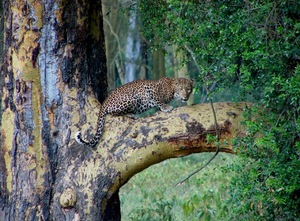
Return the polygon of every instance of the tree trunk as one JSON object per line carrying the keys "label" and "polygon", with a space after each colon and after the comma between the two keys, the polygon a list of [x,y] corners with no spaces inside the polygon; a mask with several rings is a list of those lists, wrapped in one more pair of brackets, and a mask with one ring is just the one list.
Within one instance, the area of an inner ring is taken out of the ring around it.
{"label": "tree trunk", "polygon": [[104,0],[102,3],[104,18],[103,17],[104,23],[104,28],[106,47],[107,66],[108,72],[107,70],[108,91],[111,91],[117,87],[120,83],[125,84],[124,57],[124,50],[125,52],[124,45],[122,39],[124,39],[124,33],[127,33],[128,25],[128,16],[121,12],[122,4],[118,1]]}
{"label": "tree trunk", "polygon": [[137,69],[137,62],[140,55],[140,37],[137,33],[138,28],[137,25],[138,21],[137,10],[137,5],[134,5],[132,10],[130,11],[129,18],[129,24],[127,36],[126,40],[125,55],[125,83],[131,82],[132,81],[136,79]]}
{"label": "tree trunk", "polygon": [[[99,102],[103,100],[106,94],[106,63],[101,8],[101,1],[44,1],[38,0],[29,2],[8,0],[4,2],[5,26],[4,59],[2,69],[2,108],[0,162],[0,220],[60,220],[120,220],[120,204],[118,196],[118,189],[135,174],[151,165],[172,157],[176,157],[198,152],[215,151],[215,144],[206,142],[206,134],[215,134],[213,116],[209,106],[205,105],[179,108],[169,113],[158,113],[153,116],[134,120],[124,117],[107,117],[104,133],[98,145],[95,149],[78,145],[73,138],[76,131],[80,130],[89,137],[94,134]],[[242,131],[239,124],[244,103],[237,105],[222,103],[216,105],[219,131],[223,142],[221,151],[232,153],[230,139]]]}
{"label": "tree trunk", "polygon": [[[156,49],[153,53],[153,77],[154,79],[158,79],[166,76],[165,63],[165,56],[163,50],[164,49]],[[155,39],[156,44],[158,45],[160,40],[159,39],[157,36]]]}
{"label": "tree trunk", "polygon": [[[179,50],[177,46],[175,45],[173,45],[173,52],[174,60],[173,64],[174,74],[175,77],[182,77],[189,78],[189,73],[188,68],[186,55],[184,50]],[[189,99],[187,103],[189,105],[194,103],[194,96],[195,95],[191,94]]]}
{"label": "tree trunk", "polygon": [[[2,121],[0,161],[0,220],[64,220],[68,217],[53,198],[69,185],[68,179],[63,172],[67,164],[64,160],[68,159],[69,146],[74,117],[77,123],[84,122],[84,113],[82,108],[85,104],[87,94],[93,91],[94,95],[101,101],[105,99],[107,85],[106,76],[106,63],[101,8],[101,1],[38,1],[11,1],[7,0],[3,2],[5,22],[4,32],[5,36],[2,72]],[[70,104],[75,104],[74,109],[70,109]],[[85,209],[79,209],[82,214]],[[72,115],[76,112],[76,117]]]}

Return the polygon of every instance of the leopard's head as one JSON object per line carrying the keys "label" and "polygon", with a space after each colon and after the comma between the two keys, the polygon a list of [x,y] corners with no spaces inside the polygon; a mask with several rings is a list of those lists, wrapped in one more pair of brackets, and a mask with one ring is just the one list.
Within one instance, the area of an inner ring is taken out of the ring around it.
{"label": "leopard's head", "polygon": [[186,101],[188,100],[191,93],[193,89],[193,81],[185,78],[175,78],[174,96],[174,98],[178,98],[182,100],[182,101]]}

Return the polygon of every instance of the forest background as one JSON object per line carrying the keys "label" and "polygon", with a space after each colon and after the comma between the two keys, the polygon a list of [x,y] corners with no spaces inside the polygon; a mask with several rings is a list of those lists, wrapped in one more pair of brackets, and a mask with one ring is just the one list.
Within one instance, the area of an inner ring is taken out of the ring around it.
{"label": "forest background", "polygon": [[[177,0],[163,1],[142,1],[102,1],[105,32],[109,92],[120,85],[138,78],[156,79],[164,76],[189,77],[194,79],[197,93],[190,102],[196,103],[205,102],[210,98],[215,102],[219,101],[238,102],[242,101],[253,102],[254,106],[245,113],[247,133],[244,138],[236,139],[235,148],[237,155],[220,154],[211,165],[181,186],[174,188],[174,184],[196,169],[200,167],[210,158],[212,154],[200,154],[168,161],[151,167],[131,179],[120,191],[123,220],[299,220],[300,214],[300,113],[300,1],[294,1],[182,1]],[[0,34],[0,41],[3,42],[3,34]],[[252,118],[259,113],[260,117]]]}

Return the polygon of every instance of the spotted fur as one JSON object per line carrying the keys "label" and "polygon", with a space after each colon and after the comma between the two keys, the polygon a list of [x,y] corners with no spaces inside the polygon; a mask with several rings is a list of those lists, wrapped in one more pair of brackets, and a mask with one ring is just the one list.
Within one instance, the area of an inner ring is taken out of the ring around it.
{"label": "spotted fur", "polygon": [[119,87],[110,94],[104,102],[99,112],[98,117],[97,132],[90,142],[82,139],[80,131],[76,133],[75,138],[78,143],[93,147],[97,144],[101,136],[103,130],[106,114],[118,115],[135,114],[141,113],[153,107],[159,107],[161,111],[168,112],[174,108],[166,104],[170,102],[172,99],[176,98],[187,101],[192,91],[193,85],[193,81],[183,78],[170,78],[166,77],[159,80],[137,80]]}

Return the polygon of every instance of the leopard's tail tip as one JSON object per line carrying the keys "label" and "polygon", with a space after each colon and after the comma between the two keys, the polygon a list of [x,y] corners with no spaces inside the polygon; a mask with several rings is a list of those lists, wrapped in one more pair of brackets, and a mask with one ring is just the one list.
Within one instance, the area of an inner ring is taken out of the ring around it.
{"label": "leopard's tail tip", "polygon": [[85,144],[82,142],[81,133],[79,130],[78,132],[76,132],[74,137],[77,143],[81,144]]}

